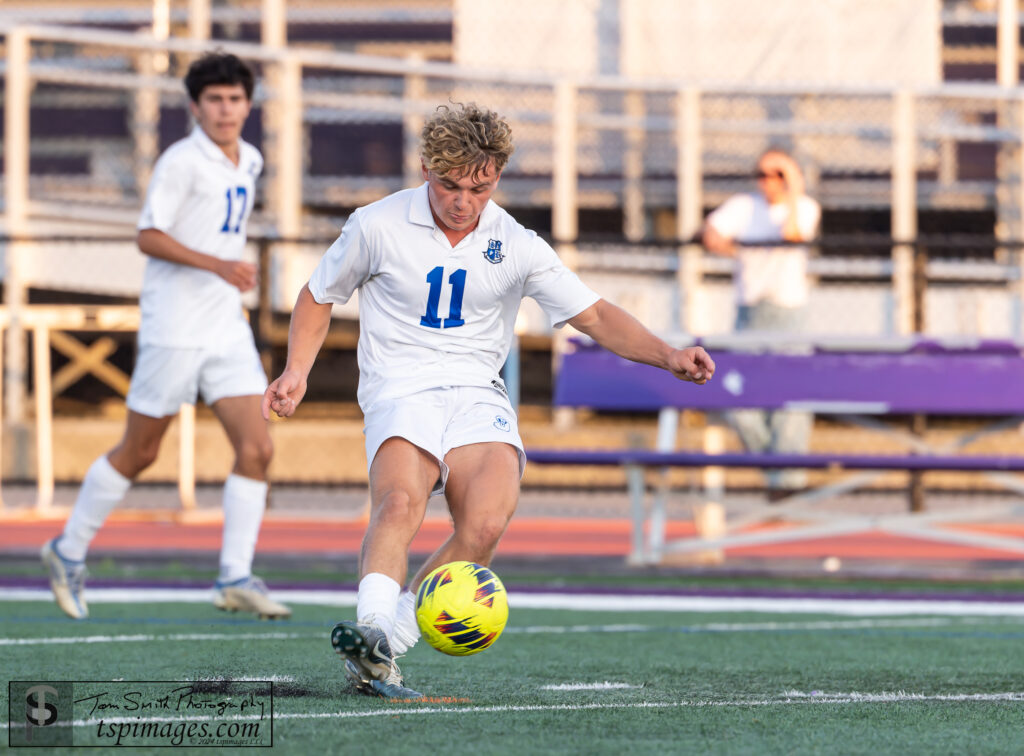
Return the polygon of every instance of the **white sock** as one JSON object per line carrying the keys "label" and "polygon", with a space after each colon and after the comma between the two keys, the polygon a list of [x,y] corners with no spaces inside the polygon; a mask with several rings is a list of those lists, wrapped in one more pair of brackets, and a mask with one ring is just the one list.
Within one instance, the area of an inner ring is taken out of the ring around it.
{"label": "white sock", "polygon": [[219,580],[223,582],[235,581],[250,575],[255,548],[265,508],[268,488],[268,483],[231,473],[225,482],[223,498],[224,521]]}
{"label": "white sock", "polygon": [[369,622],[378,626],[383,630],[390,640],[393,634],[397,605],[401,587],[395,580],[381,573],[369,573],[360,580],[358,588],[357,605],[357,621],[361,623]]}
{"label": "white sock", "polygon": [[92,464],[87,472],[80,489],[71,514],[66,524],[58,545],[58,553],[66,559],[76,561],[84,560],[90,543],[110,513],[124,497],[131,485],[131,480],[120,474],[110,463],[105,454]]}
{"label": "white sock", "polygon": [[417,623],[415,609],[415,595],[410,591],[404,591],[398,600],[394,628],[391,643],[392,650],[395,656],[403,655],[416,644],[421,634]]}

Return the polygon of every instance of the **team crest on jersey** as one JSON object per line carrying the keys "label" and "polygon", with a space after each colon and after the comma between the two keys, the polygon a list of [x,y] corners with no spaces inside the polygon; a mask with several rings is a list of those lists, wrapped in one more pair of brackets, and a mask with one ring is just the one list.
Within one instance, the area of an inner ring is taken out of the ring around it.
{"label": "team crest on jersey", "polygon": [[509,420],[501,416],[495,416],[494,427],[500,430],[505,432],[509,432],[510,428],[510,424]]}
{"label": "team crest on jersey", "polygon": [[488,261],[493,264],[497,264],[502,262],[505,256],[501,251],[502,245],[502,241],[491,239],[488,242],[488,249],[482,253]]}

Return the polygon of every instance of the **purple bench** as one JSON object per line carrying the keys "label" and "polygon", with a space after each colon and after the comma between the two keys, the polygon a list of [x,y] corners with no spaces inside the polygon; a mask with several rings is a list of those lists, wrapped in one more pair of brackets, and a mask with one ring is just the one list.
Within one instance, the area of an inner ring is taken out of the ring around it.
{"label": "purple bench", "polygon": [[[734,351],[738,345],[751,344],[750,340],[705,339],[703,343],[716,361],[716,378],[701,388],[681,382],[662,370],[624,360],[596,345],[576,344],[576,350],[565,357],[557,380],[554,403],[559,406],[583,407],[611,411],[657,411],[666,406],[701,410],[802,408],[829,414],[927,414],[973,416],[1024,415],[1024,359],[1021,345],[1000,341],[982,341],[970,346],[945,344],[932,340],[890,342],[887,351],[877,351],[885,342],[842,342],[805,348],[802,353]],[[787,349],[785,342],[775,342],[776,349]]]}
{"label": "purple bench", "polygon": [[[1024,356],[1020,343],[993,340],[949,341],[910,338],[882,341],[849,340],[814,343],[758,339],[748,335],[704,339],[704,345],[716,360],[716,378],[703,387],[679,381],[661,370],[625,360],[591,343],[577,342],[564,359],[556,382],[554,404],[559,407],[586,408],[609,412],[659,412],[659,441],[656,449],[527,449],[528,458],[533,464],[625,466],[632,499],[635,541],[632,562],[658,561],[663,553],[783,539],[777,533],[684,544],[664,544],[664,491],[647,507],[644,469],[682,467],[806,468],[860,470],[952,470],[1003,473],[1024,471],[1024,457],[1011,455],[970,455],[951,453],[979,436],[976,431],[939,451],[912,433],[899,434],[885,426],[888,436],[900,435],[910,448],[909,453],[892,455],[712,453],[674,449],[679,409],[715,412],[739,408],[796,409],[831,415],[866,427],[880,429],[879,416],[965,416],[992,419],[985,433],[1018,425],[1024,415]],[[797,514],[802,520],[814,514],[799,507],[842,491],[854,490],[876,476],[862,474],[849,481],[806,492],[769,509],[773,519]],[[1024,544],[1012,539],[955,532],[958,542],[1024,550]],[[999,481],[1018,493],[1024,493],[1024,485],[1003,478]],[[889,525],[908,532],[902,516]],[[821,527],[804,529],[807,538],[822,533]],[[959,513],[941,519],[961,519],[974,513]],[[871,527],[886,526],[876,517]],[[646,548],[643,541],[645,528],[650,536]]]}

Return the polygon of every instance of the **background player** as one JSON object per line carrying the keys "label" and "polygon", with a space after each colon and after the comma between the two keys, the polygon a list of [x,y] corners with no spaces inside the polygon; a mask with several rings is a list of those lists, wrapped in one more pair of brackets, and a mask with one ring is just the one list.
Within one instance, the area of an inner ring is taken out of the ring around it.
{"label": "background player", "polygon": [[241,260],[246,240],[246,227],[263,161],[257,149],[239,138],[250,108],[254,81],[252,71],[234,55],[210,54],[193,63],[184,79],[196,125],[189,136],[172,145],[157,162],[139,223],[138,246],[148,258],[140,301],[142,317],[138,338],[139,352],[127,400],[128,415],[124,436],[115,448],[92,463],[62,534],[43,546],[42,555],[58,605],[71,617],[84,618],[89,614],[83,592],[85,554],[92,539],[137,476],[155,460],[163,436],[182,403],[195,403],[198,394],[213,410],[234,448],[235,464],[223,490],[224,526],[219,575],[212,600],[221,609],[249,611],[266,617],[288,617],[291,610],[269,598],[261,579],[251,576],[251,565],[267,496],[266,471],[272,455],[272,443],[259,406],[266,382],[251,330],[242,312],[241,294],[257,285],[257,266]]}
{"label": "background player", "polygon": [[[394,660],[415,643],[419,635],[413,610],[413,592],[426,573],[441,564],[461,559],[487,565],[516,507],[525,458],[515,416],[498,373],[509,351],[517,311],[524,296],[534,297],[558,327],[568,322],[621,356],[667,369],[682,379],[704,384],[713,374],[714,364],[702,348],[673,349],[621,309],[601,299],[563,265],[551,247],[490,200],[513,149],[509,125],[492,112],[472,106],[441,107],[423,129],[422,186],[397,193],[355,211],[300,293],[292,316],[286,369],[267,389],[262,408],[289,417],[305,394],[307,377],[329,326],[332,304],[346,302],[357,288],[360,292],[359,401],[364,413],[372,512],[361,550],[357,621],[337,624],[331,642],[346,659],[345,670],[361,692],[402,699],[420,695],[406,686]],[[427,560],[404,594],[409,546],[421,524],[429,495],[445,492],[455,528],[450,538]]]}

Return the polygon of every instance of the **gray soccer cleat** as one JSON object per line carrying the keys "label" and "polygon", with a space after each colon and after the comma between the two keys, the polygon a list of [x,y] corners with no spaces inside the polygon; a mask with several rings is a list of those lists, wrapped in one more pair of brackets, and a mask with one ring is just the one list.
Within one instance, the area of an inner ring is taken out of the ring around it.
{"label": "gray soccer cleat", "polygon": [[393,700],[405,700],[423,698],[422,694],[405,686],[403,677],[396,663],[392,665],[392,670],[387,680],[365,679],[356,666],[350,659],[346,658],[344,666],[346,675],[353,684],[356,692],[364,695],[378,697]]}
{"label": "gray soccer cleat", "polygon": [[345,657],[345,672],[359,693],[391,699],[406,699],[423,697],[420,693],[405,686],[401,672],[394,660],[387,637],[383,630],[374,624],[362,624],[351,621],[342,621],[335,626],[331,634],[331,644],[337,653]]}
{"label": "gray soccer cleat", "polygon": [[346,677],[351,681],[356,692],[367,695],[371,694],[369,687],[369,680],[365,679],[362,674],[353,662],[349,659],[345,657],[344,664],[344,669]]}
{"label": "gray soccer cleat", "polygon": [[227,611],[241,611],[255,614],[264,619],[283,619],[291,616],[291,610],[286,606],[270,598],[265,583],[259,578],[251,575],[235,581],[227,582],[217,581],[214,587],[213,604],[219,609]]}
{"label": "gray soccer cleat", "polygon": [[88,618],[88,609],[84,596],[84,580],[87,574],[84,561],[74,561],[66,559],[58,553],[57,546],[58,536],[44,544],[41,549],[41,557],[43,564],[48,570],[51,588],[59,608],[70,617],[76,619]]}
{"label": "gray soccer cleat", "polygon": [[331,644],[336,652],[352,661],[363,678],[367,680],[373,679],[382,680],[386,679],[390,672],[393,664],[393,655],[385,632],[375,624],[366,623],[362,624],[352,621],[342,621],[333,628],[331,635]]}

